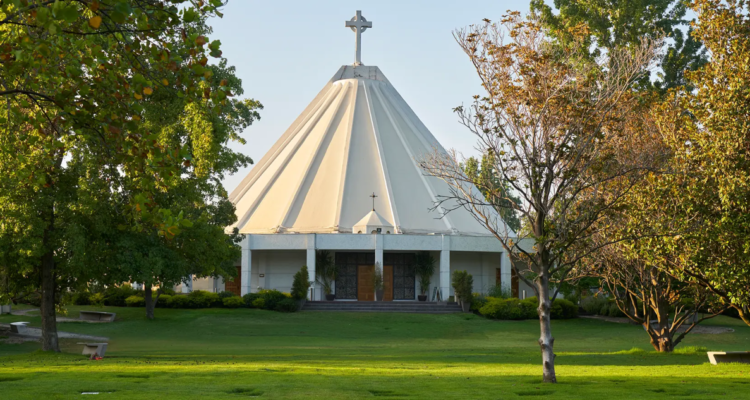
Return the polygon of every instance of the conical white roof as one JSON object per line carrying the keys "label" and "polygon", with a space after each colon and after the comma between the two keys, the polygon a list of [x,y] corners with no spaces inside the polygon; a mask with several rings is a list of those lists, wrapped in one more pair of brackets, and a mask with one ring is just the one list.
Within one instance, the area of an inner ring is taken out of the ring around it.
{"label": "conical white roof", "polygon": [[235,225],[241,233],[347,233],[370,212],[373,205],[369,194],[376,193],[374,207],[385,224],[395,227],[395,233],[414,234],[430,234],[488,235],[488,231],[463,209],[457,209],[441,219],[439,211],[430,211],[437,195],[449,195],[447,184],[437,178],[425,176],[416,161],[435,149],[444,150],[377,67],[360,65],[342,67],[289,128],[232,193],[229,198],[236,206],[238,221]]}

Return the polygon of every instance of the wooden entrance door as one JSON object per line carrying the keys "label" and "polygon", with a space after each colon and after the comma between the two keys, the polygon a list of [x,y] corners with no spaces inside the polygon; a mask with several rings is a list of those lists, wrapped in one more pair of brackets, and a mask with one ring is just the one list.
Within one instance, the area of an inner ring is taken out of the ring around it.
{"label": "wooden entrance door", "polygon": [[374,301],[374,288],[373,279],[374,265],[359,265],[358,268],[357,291],[357,301]]}
{"label": "wooden entrance door", "polygon": [[239,297],[241,293],[241,266],[237,266],[237,275],[233,281],[225,280],[225,290],[234,293]]}
{"label": "wooden entrance door", "polygon": [[384,301],[393,301],[393,266],[389,265],[383,266],[384,296]]}

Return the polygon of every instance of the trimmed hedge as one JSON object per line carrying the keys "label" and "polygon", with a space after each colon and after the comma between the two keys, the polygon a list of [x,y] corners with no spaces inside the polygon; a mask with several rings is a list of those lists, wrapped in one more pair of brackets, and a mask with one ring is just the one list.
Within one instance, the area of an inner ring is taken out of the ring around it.
{"label": "trimmed hedge", "polygon": [[[513,320],[538,319],[538,301],[536,297],[533,297],[522,300],[515,298],[506,299],[490,297],[484,298],[484,304],[478,310],[480,314],[488,318],[503,320]],[[568,300],[560,299],[555,299],[552,303],[550,313],[552,319],[566,319],[575,318],[579,315],[577,306]]]}
{"label": "trimmed hedge", "polygon": [[131,307],[145,307],[145,301],[144,297],[134,295],[125,299],[126,306]]}
{"label": "trimmed hedge", "polygon": [[222,299],[223,306],[226,308],[239,308],[244,306],[245,305],[244,301],[241,297],[237,296],[232,296],[234,297],[226,297]]}
{"label": "trimmed hedge", "polygon": [[189,302],[189,308],[208,308],[220,306],[222,305],[222,300],[219,295],[219,294],[211,292],[199,290],[196,290],[188,294]]}
{"label": "trimmed hedge", "polygon": [[275,306],[274,310],[280,312],[294,312],[298,311],[298,301],[291,298],[286,298],[279,301]]}

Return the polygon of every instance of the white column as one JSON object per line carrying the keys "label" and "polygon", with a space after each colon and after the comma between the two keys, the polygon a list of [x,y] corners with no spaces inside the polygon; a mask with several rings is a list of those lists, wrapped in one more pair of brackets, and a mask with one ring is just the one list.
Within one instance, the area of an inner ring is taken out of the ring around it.
{"label": "white column", "polygon": [[247,294],[251,292],[251,278],[252,256],[252,252],[250,248],[250,236],[246,235],[241,244],[242,249],[241,266],[241,276],[239,277],[240,281],[241,295]]}
{"label": "white column", "polygon": [[191,293],[193,288],[193,276],[192,274],[188,276],[187,276],[183,282],[182,287],[182,293]]}
{"label": "white column", "polygon": [[312,296],[312,301],[319,300],[315,282],[316,278],[316,244],[315,242],[316,238],[316,234],[307,235],[307,248],[306,261],[308,269],[309,277],[309,281],[311,282]]}
{"label": "white column", "polygon": [[375,258],[376,268],[380,268],[381,274],[383,270],[384,256],[383,250],[384,246],[383,241],[384,243],[383,234],[375,234]]}
{"label": "white column", "polygon": [[504,290],[510,293],[512,289],[511,286],[512,275],[511,272],[511,261],[509,257],[507,252],[503,252],[500,254],[501,276],[501,285]]}
{"label": "white column", "polygon": [[450,237],[443,234],[442,239],[442,249],[440,253],[440,289],[442,293],[442,300],[446,302],[450,294]]}

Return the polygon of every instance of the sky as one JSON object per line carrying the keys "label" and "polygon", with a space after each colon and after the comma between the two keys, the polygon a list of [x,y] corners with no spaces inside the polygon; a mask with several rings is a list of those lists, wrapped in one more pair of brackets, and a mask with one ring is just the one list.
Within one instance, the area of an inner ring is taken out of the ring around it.
{"label": "sky", "polygon": [[[452,109],[457,106],[470,103],[472,96],[483,93],[478,79],[467,57],[455,42],[452,33],[455,29],[481,23],[484,17],[496,21],[509,9],[528,12],[529,1],[477,0],[464,2],[440,0],[382,0],[374,1],[352,0],[284,1],[231,0],[222,10],[225,17],[212,19],[209,24],[215,29],[209,40],[221,40],[223,55],[236,69],[236,75],[243,81],[244,97],[259,100],[265,107],[260,112],[261,118],[241,134],[248,144],[232,143],[231,147],[259,161],[342,65],[354,63],[355,33],[343,25],[359,11],[374,26],[362,34],[362,64],[378,66],[427,127],[445,148],[453,148],[468,156],[477,154],[474,137],[460,124]],[[251,166],[223,180],[226,189],[231,192],[249,171]]]}

